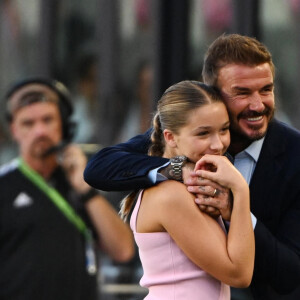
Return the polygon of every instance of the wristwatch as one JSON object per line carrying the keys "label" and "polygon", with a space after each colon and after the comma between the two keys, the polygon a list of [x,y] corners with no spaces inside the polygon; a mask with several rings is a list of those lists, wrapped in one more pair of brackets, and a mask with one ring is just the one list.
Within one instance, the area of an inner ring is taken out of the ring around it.
{"label": "wristwatch", "polygon": [[187,157],[182,155],[180,156],[176,156],[170,159],[170,162],[172,170],[172,175],[173,179],[177,180],[182,182],[183,181],[182,174],[182,168],[187,161]]}

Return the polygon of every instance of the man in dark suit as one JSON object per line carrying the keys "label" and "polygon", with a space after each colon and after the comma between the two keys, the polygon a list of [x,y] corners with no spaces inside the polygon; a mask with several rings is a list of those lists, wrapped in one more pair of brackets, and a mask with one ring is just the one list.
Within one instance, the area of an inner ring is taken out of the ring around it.
{"label": "man in dark suit", "polygon": [[[256,255],[253,279],[249,289],[232,291],[232,299],[300,299],[300,177],[300,133],[273,118],[275,106],[274,97],[274,76],[275,70],[270,53],[266,47],[255,39],[239,35],[233,34],[221,36],[214,41],[206,53],[203,70],[203,78],[206,83],[216,86],[221,92],[230,115],[232,140],[229,152],[235,158],[234,163],[250,185],[252,219],[255,233]],[[88,183],[96,188],[106,190],[127,190],[151,186],[159,180],[159,167],[167,163],[168,165],[162,169],[164,174],[169,174],[168,170],[174,171],[174,165],[168,163],[167,159],[146,156],[150,140],[150,130],[147,133],[134,138],[123,144],[103,149],[91,159],[85,171],[85,178]],[[213,206],[218,210],[218,192],[211,197],[199,197],[199,203],[204,210]],[[199,193],[199,185],[194,178],[194,186],[188,187],[191,192]],[[158,170],[158,176],[153,180],[152,175]]]}

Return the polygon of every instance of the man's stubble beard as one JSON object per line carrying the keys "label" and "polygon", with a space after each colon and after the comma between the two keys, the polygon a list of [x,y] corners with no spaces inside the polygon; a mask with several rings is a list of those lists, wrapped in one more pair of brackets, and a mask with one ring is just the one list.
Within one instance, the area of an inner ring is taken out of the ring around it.
{"label": "man's stubble beard", "polygon": [[[259,140],[265,136],[267,132],[269,124],[273,119],[274,118],[275,110],[275,106],[274,108],[269,110],[269,112],[266,116],[268,119],[266,130],[263,132],[259,132],[259,130],[250,136],[248,134],[241,130],[239,125],[230,128],[231,136],[231,143],[239,143],[247,145],[249,145],[253,142]],[[255,131],[256,130],[256,126],[251,127],[251,125],[248,127]]]}

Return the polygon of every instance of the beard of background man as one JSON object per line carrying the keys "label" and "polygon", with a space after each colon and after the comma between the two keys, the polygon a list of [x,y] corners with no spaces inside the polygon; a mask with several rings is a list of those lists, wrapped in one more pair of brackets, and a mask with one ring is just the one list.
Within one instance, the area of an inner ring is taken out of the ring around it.
{"label": "beard of background man", "polygon": [[29,152],[31,157],[37,159],[42,159],[46,157],[50,149],[55,146],[55,144],[50,138],[46,137],[40,137],[38,138],[32,142]]}

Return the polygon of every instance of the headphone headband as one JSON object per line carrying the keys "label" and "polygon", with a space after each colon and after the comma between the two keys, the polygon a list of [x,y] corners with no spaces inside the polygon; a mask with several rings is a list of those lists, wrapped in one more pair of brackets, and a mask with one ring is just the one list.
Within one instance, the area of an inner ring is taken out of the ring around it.
{"label": "headphone headband", "polygon": [[52,79],[37,77],[36,78],[32,77],[34,78],[29,78],[18,82],[11,86],[10,88],[5,95],[6,101],[9,101],[9,98],[17,91],[23,87],[30,84],[39,84],[44,85],[48,87],[58,94],[60,99],[64,99],[62,100],[65,101],[68,108],[69,113],[72,114],[73,112],[73,107],[71,103],[71,95],[69,91],[64,84],[56,80]]}

